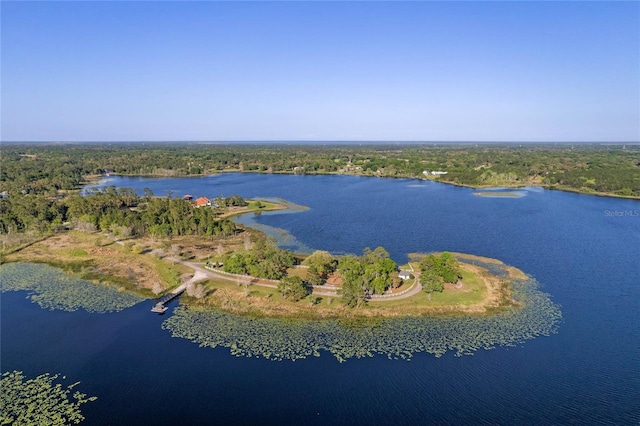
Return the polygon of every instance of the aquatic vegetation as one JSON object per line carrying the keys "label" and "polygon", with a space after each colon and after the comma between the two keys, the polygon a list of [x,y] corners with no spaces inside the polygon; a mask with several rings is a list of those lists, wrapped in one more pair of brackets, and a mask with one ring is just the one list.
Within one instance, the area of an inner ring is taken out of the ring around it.
{"label": "aquatic vegetation", "polygon": [[73,383],[65,388],[59,383],[53,383],[59,378],[59,374],[51,375],[47,373],[40,375],[35,378],[25,380],[25,376],[20,371],[4,372],[0,381],[0,424],[25,425],[52,425],[77,424],[85,419],[80,410],[80,406],[85,403],[95,401],[97,397],[90,397],[78,391],[73,392],[71,399],[69,395],[79,382]]}
{"label": "aquatic vegetation", "polygon": [[520,198],[527,194],[523,191],[474,191],[473,195],[482,197],[497,198]]}
{"label": "aquatic vegetation", "polygon": [[134,305],[143,300],[140,296],[118,291],[115,287],[92,283],[66,274],[61,270],[44,264],[26,263],[8,263],[0,266],[0,288],[1,292],[25,290],[29,292],[27,297],[45,309],[55,310],[74,311],[81,308],[89,312],[100,313],[119,311]]}
{"label": "aquatic vegetation", "polygon": [[323,351],[331,352],[340,362],[350,359],[382,354],[392,359],[410,359],[413,354],[423,352],[430,353],[438,357],[452,350],[458,355],[470,354],[479,349],[489,349],[499,346],[513,346],[539,336],[554,333],[562,316],[559,307],[551,301],[549,295],[539,290],[538,283],[531,279],[513,281],[512,286],[513,296],[522,306],[491,315],[479,316],[432,317],[412,317],[393,319],[362,320],[355,326],[349,322],[334,320],[310,321],[267,318],[260,319],[236,316],[220,311],[208,311],[179,307],[172,316],[163,322],[162,327],[170,331],[174,337],[186,338],[205,347],[227,347],[236,356],[261,357],[271,360],[295,360],[318,355]]}
{"label": "aquatic vegetation", "polygon": [[[256,217],[254,213],[246,213],[248,214],[241,215],[234,219],[236,223],[258,230],[276,241],[278,247],[284,248],[298,253],[311,254],[314,250],[300,241],[286,230],[263,224],[256,221]],[[287,210],[280,210],[278,211],[262,213],[262,215],[268,215],[269,213],[278,214],[286,214]]]}

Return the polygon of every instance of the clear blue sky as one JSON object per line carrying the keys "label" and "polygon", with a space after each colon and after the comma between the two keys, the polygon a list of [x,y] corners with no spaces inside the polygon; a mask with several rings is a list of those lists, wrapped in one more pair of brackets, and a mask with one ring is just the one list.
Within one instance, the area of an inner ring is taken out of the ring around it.
{"label": "clear blue sky", "polygon": [[4,141],[122,141],[185,140],[218,141],[253,140],[432,141],[640,141],[640,2],[297,2],[2,2],[1,9],[1,107],[1,136]]}

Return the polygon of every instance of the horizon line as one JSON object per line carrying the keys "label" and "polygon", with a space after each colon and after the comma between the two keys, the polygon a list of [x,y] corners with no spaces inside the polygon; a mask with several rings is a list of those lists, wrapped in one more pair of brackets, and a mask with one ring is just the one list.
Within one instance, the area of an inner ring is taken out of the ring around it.
{"label": "horizon line", "polygon": [[100,143],[111,144],[213,144],[222,145],[245,144],[293,144],[291,145],[322,144],[364,145],[373,144],[400,145],[407,144],[440,145],[463,144],[540,144],[589,144],[610,145],[629,144],[633,145],[640,144],[640,140],[603,141],[537,141],[533,140],[509,141],[471,140],[442,141],[436,140],[367,140],[359,141],[334,139],[324,140],[307,140],[285,139],[263,140],[186,140],[87,140],[81,141],[59,140],[21,140],[4,141],[0,140],[0,144],[96,144]]}

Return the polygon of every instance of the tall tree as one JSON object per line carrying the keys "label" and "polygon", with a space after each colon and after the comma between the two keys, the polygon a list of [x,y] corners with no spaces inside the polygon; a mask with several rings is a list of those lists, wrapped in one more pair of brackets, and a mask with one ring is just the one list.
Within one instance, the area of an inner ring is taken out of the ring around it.
{"label": "tall tree", "polygon": [[282,296],[286,299],[290,299],[294,301],[300,300],[308,295],[308,291],[303,282],[301,278],[297,276],[286,276],[281,279],[278,285],[278,290]]}
{"label": "tall tree", "polygon": [[308,268],[306,277],[306,281],[311,285],[322,285],[324,282],[322,275],[318,272],[318,268],[314,265],[310,265]]}
{"label": "tall tree", "polygon": [[433,269],[427,269],[421,273],[420,278],[420,282],[423,286],[423,290],[428,294],[429,301],[431,301],[431,296],[434,291],[441,292],[444,290],[444,285],[441,278],[437,272]]}
{"label": "tall tree", "polygon": [[340,274],[342,278],[342,300],[350,307],[360,306],[366,302],[367,290],[367,284],[365,276],[365,268],[361,259],[354,256],[344,256],[339,262]]}
{"label": "tall tree", "polygon": [[444,252],[440,255],[439,262],[439,271],[442,278],[444,282],[451,283],[456,283],[461,277],[461,273],[458,260],[449,252]]}
{"label": "tall tree", "polygon": [[329,252],[317,250],[303,261],[303,265],[309,266],[307,277],[308,282],[313,285],[320,285],[324,283],[328,277],[329,274],[334,271],[337,265],[337,261]]}

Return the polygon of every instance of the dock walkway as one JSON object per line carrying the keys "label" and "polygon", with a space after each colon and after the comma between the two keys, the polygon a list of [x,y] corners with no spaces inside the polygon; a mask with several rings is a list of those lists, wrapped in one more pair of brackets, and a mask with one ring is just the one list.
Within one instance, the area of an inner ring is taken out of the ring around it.
{"label": "dock walkway", "polygon": [[161,298],[151,310],[151,312],[162,314],[168,309],[165,305],[166,304],[183,293],[187,287],[187,283],[181,285],[165,296]]}

